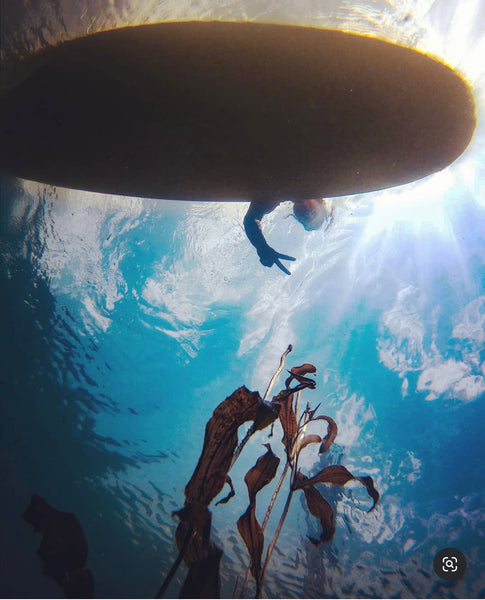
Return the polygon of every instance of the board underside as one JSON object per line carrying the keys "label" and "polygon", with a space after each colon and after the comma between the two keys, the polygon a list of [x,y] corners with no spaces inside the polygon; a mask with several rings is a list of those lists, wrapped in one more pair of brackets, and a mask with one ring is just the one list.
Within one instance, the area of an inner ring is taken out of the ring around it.
{"label": "board underside", "polygon": [[420,52],[379,39],[341,31],[283,25],[225,22],[172,22],[110,30],[59,44],[35,58],[29,75],[1,100],[2,169],[16,176],[70,188],[125,195],[173,199],[221,200],[294,199],[338,196],[376,190],[416,180],[446,167],[462,153],[472,137],[476,122],[473,96],[466,81],[449,67]]}

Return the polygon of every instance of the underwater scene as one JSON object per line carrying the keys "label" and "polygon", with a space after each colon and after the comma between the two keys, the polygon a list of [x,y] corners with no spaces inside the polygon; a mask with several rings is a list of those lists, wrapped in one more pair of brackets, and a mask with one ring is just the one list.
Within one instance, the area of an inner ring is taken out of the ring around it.
{"label": "underwater scene", "polygon": [[[49,0],[15,3],[2,0],[2,53],[6,77],[13,75],[16,62],[28,53],[88,33],[126,25],[178,20],[234,20],[324,27],[368,34],[430,53],[458,71],[472,87],[477,126],[465,152],[445,169],[406,185],[326,199],[319,228],[306,227],[291,197],[253,215],[261,230],[248,224],[249,201],[166,200],[83,191],[1,174],[0,231],[0,496],[0,596],[6,598],[178,598],[485,598],[485,66],[485,4],[479,0],[215,0],[209,1]],[[461,577],[437,576],[436,555],[444,571],[455,571],[455,560],[447,550],[458,551]],[[260,233],[278,252],[269,258],[261,250]]]}

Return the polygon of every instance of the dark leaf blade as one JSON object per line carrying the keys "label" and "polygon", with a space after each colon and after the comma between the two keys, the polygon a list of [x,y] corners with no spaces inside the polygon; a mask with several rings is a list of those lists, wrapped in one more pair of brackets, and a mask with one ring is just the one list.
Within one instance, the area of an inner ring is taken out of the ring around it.
{"label": "dark leaf blade", "polygon": [[247,511],[237,520],[237,528],[248,550],[250,557],[250,570],[256,582],[257,595],[259,592],[261,577],[261,561],[264,543],[264,535],[262,529],[255,516],[255,503],[249,505]]}
{"label": "dark leaf blade", "polygon": [[368,476],[355,478],[362,483],[366,488],[369,495],[373,501],[373,506],[366,512],[372,512],[376,507],[380,499],[380,495],[375,487],[374,482],[372,477]]}
{"label": "dark leaf blade", "polygon": [[[289,371],[290,375],[285,382],[285,387],[288,388],[291,382],[294,378],[298,379],[298,377],[303,377],[309,373],[315,374],[317,370],[315,366],[309,363],[304,363],[302,366],[294,367]],[[311,381],[315,383],[313,380],[308,380]]]}
{"label": "dark leaf blade", "polygon": [[304,376],[308,374],[309,373],[315,374],[317,371],[316,367],[312,364],[308,363],[304,363],[303,365],[297,367],[293,367],[291,370],[291,374],[296,374]]}
{"label": "dark leaf blade", "polygon": [[253,425],[253,430],[256,431],[262,430],[275,422],[279,415],[280,406],[261,400],[256,412]]}
{"label": "dark leaf blade", "polygon": [[179,595],[179,598],[220,598],[220,575],[219,571],[222,554],[222,550],[216,546],[212,541],[208,548],[206,556],[194,562],[190,565],[189,570]]}
{"label": "dark leaf blade", "polygon": [[346,468],[340,465],[333,465],[324,469],[311,478],[307,478],[299,472],[294,484],[294,489],[303,489],[319,483],[330,483],[342,486],[352,480],[358,481],[364,485],[368,494],[373,501],[373,505],[368,512],[372,511],[376,506],[380,498],[379,492],[375,488],[373,480],[370,476],[356,477],[349,472]]}
{"label": "dark leaf blade", "polygon": [[251,504],[255,501],[256,495],[260,490],[273,480],[280,462],[280,459],[272,451],[270,444],[264,444],[268,451],[263,455],[259,457],[256,463],[247,473],[245,477],[245,481],[248,488],[250,503]]}
{"label": "dark leaf blade", "polygon": [[183,560],[188,565],[206,556],[209,547],[210,539],[211,521],[212,517],[211,513],[205,505],[194,502],[173,513],[181,520],[176,530],[176,541],[179,551],[183,550]]}
{"label": "dark leaf blade", "polygon": [[331,417],[323,415],[315,417],[311,420],[324,420],[328,423],[327,430],[327,435],[322,439],[322,443],[319,450],[319,453],[322,454],[327,451],[331,447],[337,436],[338,432],[338,427],[335,421]]}
{"label": "dark leaf blade", "polygon": [[315,434],[308,434],[297,441],[296,450],[297,455],[306,447],[311,444],[316,443],[321,443],[322,439],[319,435]]}
{"label": "dark leaf blade", "polygon": [[296,437],[298,428],[296,415],[293,408],[293,393],[288,394],[288,391],[281,391],[278,396],[274,397],[272,403],[280,405],[279,418],[283,431],[283,443],[285,446],[287,453],[290,453],[293,442]]}
{"label": "dark leaf blade", "polygon": [[221,504],[226,504],[231,498],[235,496],[235,492],[231,477],[228,474],[226,477],[226,483],[229,485],[230,489],[229,493],[223,498],[218,501],[215,505],[217,506]]}
{"label": "dark leaf blade", "polygon": [[304,481],[302,480],[297,480],[300,482],[297,488],[302,487],[308,487],[318,483],[333,483],[342,486],[355,477],[344,467],[340,465],[332,465],[334,466],[326,467],[314,476]]}
{"label": "dark leaf blade", "polygon": [[285,380],[285,385],[288,390],[290,384],[293,379],[297,380],[301,386],[306,387],[313,389],[316,387],[316,382],[315,380],[296,373],[292,373],[290,370],[290,377]]}
{"label": "dark leaf blade", "polygon": [[264,543],[264,536],[262,528],[256,518],[255,512],[256,508],[256,495],[260,490],[273,480],[280,462],[280,459],[272,451],[270,444],[264,444],[267,449],[266,453],[258,458],[255,464],[247,473],[245,477],[250,502],[246,511],[239,519],[237,523],[238,530],[248,550],[250,557],[250,570],[256,582],[256,589],[257,597],[259,597],[262,573],[261,560]]}
{"label": "dark leaf blade", "polygon": [[[223,488],[238,441],[237,431],[240,425],[247,421],[254,421],[261,412],[261,407],[264,403],[258,392],[251,392],[243,385],[222,402],[214,411],[206,426],[203,449],[195,470],[185,489],[186,504],[195,501],[200,502],[208,506]],[[272,411],[275,420],[278,414]]]}
{"label": "dark leaf blade", "polygon": [[296,482],[303,490],[308,509],[311,514],[320,520],[322,531],[319,540],[308,536],[309,539],[313,545],[317,545],[323,542],[331,541],[335,533],[335,528],[333,511],[330,505],[316,488],[307,485],[308,480],[303,474],[299,473],[296,478]]}

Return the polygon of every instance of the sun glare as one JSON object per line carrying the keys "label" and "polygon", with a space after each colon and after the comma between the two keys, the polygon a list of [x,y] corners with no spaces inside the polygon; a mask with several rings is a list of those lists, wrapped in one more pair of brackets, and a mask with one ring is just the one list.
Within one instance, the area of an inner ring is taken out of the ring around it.
{"label": "sun glare", "polygon": [[432,228],[443,234],[449,233],[449,221],[446,214],[445,201],[447,194],[453,185],[453,174],[447,169],[434,175],[419,183],[406,185],[396,189],[386,190],[375,195],[372,203],[373,211],[367,222],[363,238],[364,242],[392,228],[394,224],[401,222],[410,223],[416,231],[424,227]]}

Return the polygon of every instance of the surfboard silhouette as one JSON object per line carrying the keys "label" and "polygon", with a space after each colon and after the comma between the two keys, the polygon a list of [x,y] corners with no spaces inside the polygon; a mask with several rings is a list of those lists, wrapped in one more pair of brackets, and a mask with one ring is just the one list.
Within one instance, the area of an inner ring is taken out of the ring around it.
{"label": "surfboard silhouette", "polygon": [[443,169],[461,155],[470,141],[476,124],[474,99],[469,85],[458,73],[436,59],[418,51],[370,36],[335,30],[272,24],[225,22],[167,22],[105,31],[62,43],[35,56],[27,76],[1,99],[2,169],[14,176],[77,189],[153,198],[211,200],[297,199],[355,194],[407,183]]}

